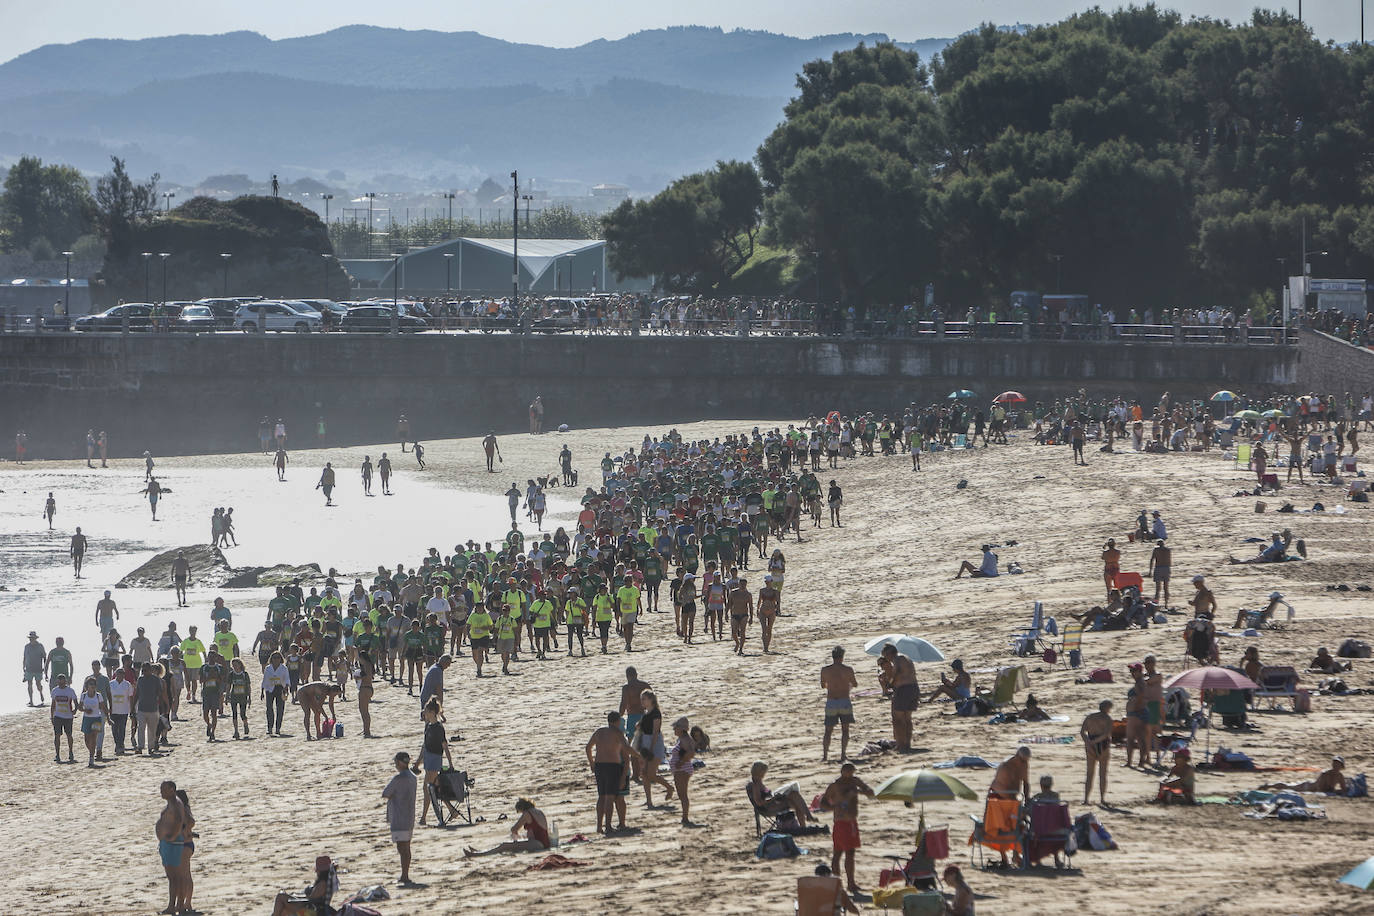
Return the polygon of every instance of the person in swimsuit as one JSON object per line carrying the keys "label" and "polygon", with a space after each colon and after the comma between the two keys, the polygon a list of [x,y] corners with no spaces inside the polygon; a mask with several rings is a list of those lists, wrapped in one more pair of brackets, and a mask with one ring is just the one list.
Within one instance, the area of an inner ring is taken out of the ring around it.
{"label": "person in swimsuit", "polygon": [[1087,762],[1084,795],[1084,806],[1088,804],[1094,776],[1094,769],[1098,771],[1100,803],[1106,805],[1105,797],[1111,748],[1111,737],[1113,722],[1110,712],[1113,704],[1110,700],[1103,700],[1099,705],[1099,711],[1086,716],[1080,728],[1080,736],[1084,743]]}
{"label": "person in swimsuit", "polygon": [[821,809],[833,812],[832,840],[833,850],[831,872],[839,872],[841,860],[843,856],[849,892],[856,893],[859,889],[855,878],[854,859],[855,851],[862,846],[857,821],[858,799],[860,794],[873,797],[874,791],[855,775],[855,764],[846,761],[841,768],[840,777],[825,790],[820,803]]}
{"label": "person in swimsuit", "polygon": [[911,660],[899,654],[894,646],[889,643],[882,648],[882,656],[893,666],[891,712],[894,738],[899,752],[911,752],[912,730],[911,714],[919,707],[920,697],[914,666]]}
{"label": "person in swimsuit", "polygon": [[677,718],[672,725],[677,740],[668,757],[668,763],[681,806],[681,824],[685,827],[694,826],[690,819],[690,801],[688,793],[689,780],[696,770],[693,761],[700,747],[692,736],[689,721],[685,716]]}
{"label": "person in swimsuit", "polygon": [[86,536],[82,533],[82,529],[78,526],[72,536],[69,551],[73,564],[75,578],[81,578],[81,571],[88,542]]}
{"label": "person in swimsuit", "polygon": [[771,651],[771,645],[775,622],[780,610],[780,595],[775,585],[775,578],[771,575],[765,575],[763,588],[759,589],[757,608],[761,630],[761,634],[765,655]]}
{"label": "person in swimsuit", "polygon": [[488,472],[495,472],[493,465],[493,457],[500,459],[499,445],[493,431],[482,439],[482,446],[485,454],[486,462],[486,467]]}
{"label": "person in swimsuit", "polygon": [[1190,805],[1195,804],[1195,784],[1196,772],[1190,761],[1190,751],[1185,747],[1174,752],[1174,765],[1160,782],[1160,786],[1156,801],[1167,802],[1178,796],[1183,802]]}
{"label": "person in swimsuit", "polygon": [[336,476],[331,462],[327,462],[325,467],[322,471],[320,479],[317,483],[316,489],[322,489],[326,498],[326,506],[332,506],[332,492],[334,488],[336,480]]}
{"label": "person in swimsuit", "polygon": [[161,913],[170,914],[178,912],[177,904],[181,894],[181,875],[180,868],[184,850],[185,812],[177,793],[176,783],[170,781],[162,781],[159,791],[166,803],[155,825],[155,834],[158,841],[160,858],[168,881],[169,904]]}
{"label": "person in swimsuit", "polygon": [[1171,576],[1171,569],[1172,551],[1167,545],[1165,539],[1160,538],[1151,553],[1147,571],[1155,584],[1154,600],[1158,604],[1160,600],[1161,588],[1163,592],[1163,606],[1169,606],[1169,583]]}
{"label": "person in swimsuit", "polygon": [[[607,724],[594,731],[585,748],[588,764],[594,775],[598,794],[597,809],[597,833],[611,833],[611,817],[617,810],[621,791],[628,788],[629,766],[632,754],[621,725],[621,716],[618,711],[607,713]],[[624,829],[624,809],[620,808],[619,829]]]}
{"label": "person in swimsuit", "polygon": [[371,490],[373,474],[373,464],[369,455],[365,455],[361,467],[361,476],[364,493],[365,496],[372,496]]}
{"label": "person in swimsuit", "polygon": [[844,648],[837,646],[832,649],[832,663],[821,669],[821,685],[826,691],[822,761],[827,760],[834,726],[838,723],[841,727],[841,760],[846,759],[850,728],[854,721],[852,701],[850,697],[850,691],[858,686],[854,670],[843,662]]}
{"label": "person in swimsuit", "polygon": [[1109,598],[1114,586],[1114,578],[1120,570],[1121,552],[1116,546],[1114,539],[1108,539],[1101,554],[1104,565],[1103,575],[1106,591]]}
{"label": "person in swimsuit", "polygon": [[152,520],[157,521],[156,517],[157,505],[161,495],[162,488],[156,477],[150,477],[146,484],[144,492],[149,502],[152,514]]}
{"label": "person in swimsuit", "polygon": [[182,855],[179,867],[180,877],[180,893],[176,904],[178,913],[193,912],[191,900],[195,888],[191,872],[191,859],[195,849],[194,839],[200,835],[194,831],[195,820],[189,805],[189,798],[185,790],[177,789],[175,794],[182,806],[184,817],[182,825]]}
{"label": "person in swimsuit", "polygon": [[[529,798],[519,798],[514,807],[520,816],[510,829],[511,840],[481,851],[471,846],[464,848],[464,857],[469,858],[509,852],[540,852],[551,848],[551,839],[546,815]],[[519,833],[523,830],[526,835],[526,839],[519,839]]]}
{"label": "person in swimsuit", "polygon": [[943,695],[956,702],[971,698],[971,677],[964,669],[962,659],[955,659],[950,663],[955,676],[951,679],[941,674],[941,685],[933,689],[930,695],[926,698],[926,702],[932,702],[938,697]]}
{"label": "person in swimsuit", "polygon": [[[740,579],[737,587],[729,591],[728,597],[731,619],[731,631],[736,654],[743,655],[747,635],[748,625],[753,621],[754,607],[753,595],[747,588],[747,580]],[[764,653],[768,653],[768,644],[771,638],[771,619],[770,624],[764,635]]]}

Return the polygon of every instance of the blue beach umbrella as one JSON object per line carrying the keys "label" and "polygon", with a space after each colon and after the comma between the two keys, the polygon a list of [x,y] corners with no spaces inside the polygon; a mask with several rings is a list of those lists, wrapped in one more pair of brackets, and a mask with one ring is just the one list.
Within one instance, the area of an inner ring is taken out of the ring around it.
{"label": "blue beach umbrella", "polygon": [[1210,400],[1214,402],[1230,402],[1238,399],[1238,396],[1233,392],[1229,390],[1221,390],[1216,392],[1211,396]]}
{"label": "blue beach umbrella", "polygon": [[977,397],[976,393],[966,388],[951,392],[947,397],[947,399],[973,399]]}
{"label": "blue beach umbrella", "polygon": [[1367,891],[1374,883],[1374,856],[1362,862],[1339,879],[1339,883],[1350,885]]}

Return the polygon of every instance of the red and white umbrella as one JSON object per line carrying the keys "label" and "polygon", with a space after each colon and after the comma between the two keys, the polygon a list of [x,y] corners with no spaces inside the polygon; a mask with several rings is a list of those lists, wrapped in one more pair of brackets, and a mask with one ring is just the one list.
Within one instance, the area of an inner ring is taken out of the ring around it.
{"label": "red and white umbrella", "polygon": [[1001,393],[994,399],[994,403],[1010,404],[1017,403],[1025,403],[1027,400],[1025,396],[1019,392],[1013,390],[1009,390]]}
{"label": "red and white umbrella", "polygon": [[1210,666],[1187,670],[1165,681],[1165,688],[1180,687],[1187,689],[1208,690],[1250,690],[1259,689],[1259,685],[1242,673],[1226,668]]}

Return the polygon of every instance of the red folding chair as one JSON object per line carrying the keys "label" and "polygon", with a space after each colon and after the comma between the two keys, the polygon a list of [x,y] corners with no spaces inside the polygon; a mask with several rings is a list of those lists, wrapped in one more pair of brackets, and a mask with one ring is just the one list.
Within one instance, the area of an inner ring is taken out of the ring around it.
{"label": "red folding chair", "polygon": [[1119,571],[1113,574],[1113,588],[1120,590],[1130,587],[1134,587],[1139,591],[1143,590],[1143,579],[1141,574],[1136,572],[1121,572]]}

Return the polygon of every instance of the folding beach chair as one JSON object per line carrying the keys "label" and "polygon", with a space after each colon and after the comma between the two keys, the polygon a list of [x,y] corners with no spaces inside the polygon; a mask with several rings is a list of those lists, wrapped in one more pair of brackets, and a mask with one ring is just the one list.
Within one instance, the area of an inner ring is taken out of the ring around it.
{"label": "folding beach chair", "polygon": [[1038,802],[1030,805],[1023,867],[1037,866],[1042,858],[1052,855],[1056,870],[1068,862],[1061,860],[1061,855],[1067,860],[1067,845],[1073,826],[1067,802]]}
{"label": "folding beach chair", "polygon": [[1067,667],[1075,668],[1081,666],[1082,662],[1081,653],[1081,648],[1084,625],[1080,620],[1064,626],[1061,648],[1061,662]]}
{"label": "folding beach chair", "polygon": [[977,696],[985,702],[989,707],[994,708],[1014,703],[1016,690],[1021,689],[1027,689],[1029,685],[1025,667],[1019,666],[998,668],[994,680],[994,688],[990,691],[983,690],[977,692]]}
{"label": "folding beach chair", "polygon": [[1021,808],[1018,800],[989,797],[986,801],[983,816],[969,815],[974,827],[968,841],[970,848],[970,863],[975,867],[985,867],[987,859],[985,850],[991,849],[999,853],[1019,853],[1021,837],[1019,827]]}
{"label": "folding beach chair", "polygon": [[1127,588],[1135,588],[1138,593],[1143,589],[1143,578],[1141,574],[1137,572],[1125,572],[1119,571],[1113,574],[1113,588],[1124,591]]}
{"label": "folding beach chair", "polygon": [[1249,469],[1252,452],[1252,446],[1248,443],[1236,445],[1234,466],[1242,468]]}
{"label": "folding beach chair", "polygon": [[1011,646],[1014,654],[1021,657],[1029,656],[1052,648],[1048,642],[1043,638],[1044,630],[1044,619],[1043,606],[1041,602],[1035,601],[1033,608],[1032,620],[1028,629],[1014,633]]}
{"label": "folding beach chair", "polygon": [[449,769],[442,769],[434,783],[428,785],[426,789],[430,794],[430,799],[438,826],[442,827],[449,821],[461,818],[466,826],[471,826],[473,822],[471,812],[471,789],[475,782],[466,772]]}

